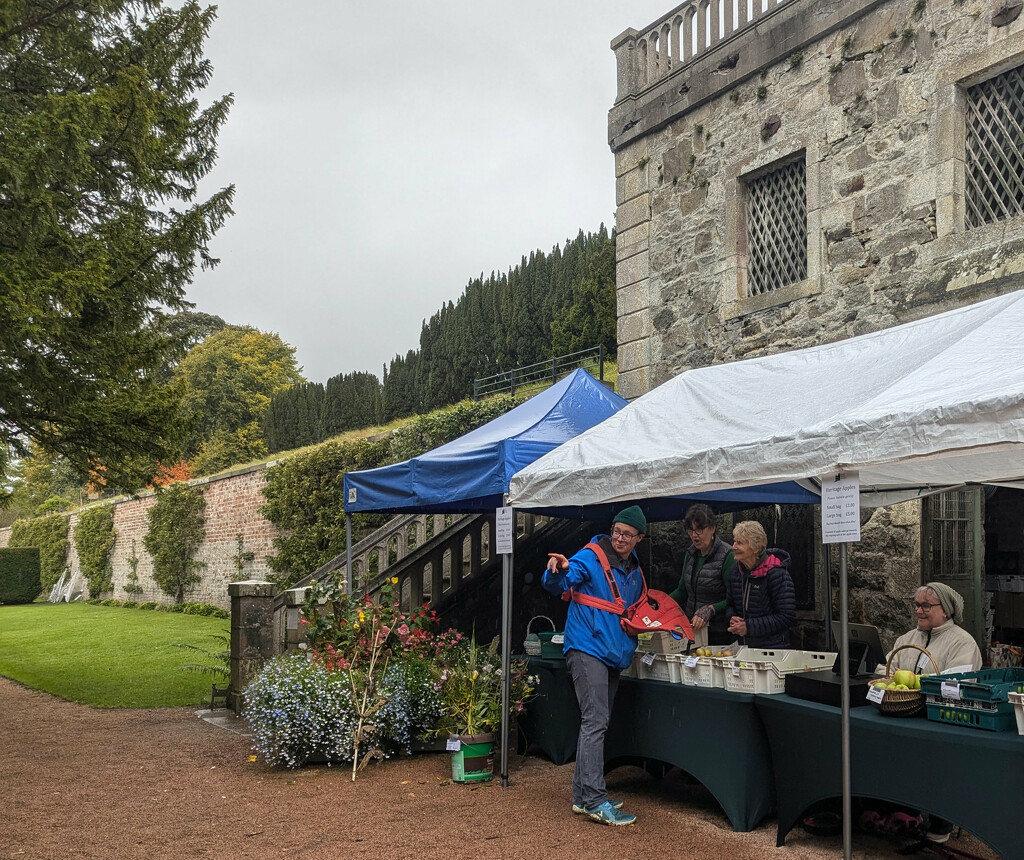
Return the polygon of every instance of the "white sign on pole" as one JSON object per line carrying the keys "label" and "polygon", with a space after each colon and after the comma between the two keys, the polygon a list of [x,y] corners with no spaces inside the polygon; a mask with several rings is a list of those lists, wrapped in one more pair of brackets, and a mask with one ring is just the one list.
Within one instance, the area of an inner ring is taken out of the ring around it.
{"label": "white sign on pole", "polygon": [[859,472],[849,471],[847,472],[833,472],[821,477],[822,496],[821,503],[822,525],[822,543],[837,543],[860,541],[860,523]]}
{"label": "white sign on pole", "polygon": [[498,507],[496,511],[496,554],[511,554],[513,551],[514,519],[512,507]]}

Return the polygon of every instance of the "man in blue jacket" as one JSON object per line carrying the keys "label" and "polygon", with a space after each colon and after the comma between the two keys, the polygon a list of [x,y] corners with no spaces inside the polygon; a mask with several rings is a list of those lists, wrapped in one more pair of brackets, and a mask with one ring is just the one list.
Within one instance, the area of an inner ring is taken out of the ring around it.
{"label": "man in blue jacket", "polygon": [[[627,825],[635,822],[635,816],[621,810],[622,802],[608,798],[604,776],[604,742],[621,671],[630,665],[638,642],[620,627],[621,612],[640,600],[643,588],[643,576],[636,551],[646,532],[646,519],[639,506],[630,506],[613,518],[611,535],[599,535],[569,559],[559,553],[551,553],[542,582],[547,590],[557,594],[569,593],[570,598],[563,650],[582,716],[574,773],[572,811],[608,825]],[[608,568],[606,573],[601,555],[605,556]]]}

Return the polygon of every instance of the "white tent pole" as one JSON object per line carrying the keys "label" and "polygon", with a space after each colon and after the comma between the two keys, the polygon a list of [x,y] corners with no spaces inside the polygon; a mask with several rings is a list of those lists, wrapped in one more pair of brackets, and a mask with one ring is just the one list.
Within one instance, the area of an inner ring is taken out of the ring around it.
{"label": "white tent pole", "polygon": [[351,595],[353,590],[352,575],[352,515],[347,512],[345,516],[346,522],[346,572],[345,576],[346,594]]}
{"label": "white tent pole", "polygon": [[850,667],[849,663],[847,566],[848,554],[848,544],[844,542],[839,544],[839,552],[840,640],[839,645],[841,669],[841,734],[842,756],[842,817],[844,860],[851,860],[852,850],[852,818],[850,732]]}
{"label": "white tent pole", "polygon": [[501,787],[508,787],[509,733],[509,717],[511,685],[511,607],[513,594],[512,589],[512,576],[516,531],[516,513],[512,510],[512,551],[503,555],[502,600],[501,650],[502,670],[502,714],[500,738],[501,762]]}

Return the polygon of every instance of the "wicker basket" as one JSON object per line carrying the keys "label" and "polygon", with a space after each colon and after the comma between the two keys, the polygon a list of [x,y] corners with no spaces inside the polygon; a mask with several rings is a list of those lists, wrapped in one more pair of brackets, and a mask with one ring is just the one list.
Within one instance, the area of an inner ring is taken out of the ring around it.
{"label": "wicker basket", "polygon": [[[925,707],[925,699],[920,689],[908,690],[894,690],[886,689],[881,702],[873,702],[878,709],[880,713],[892,716],[913,716],[921,712]],[[931,654],[925,649],[914,644],[906,644],[893,650],[886,663],[886,677],[869,682],[871,686],[885,685],[893,682],[891,668],[892,660],[899,651],[907,649],[914,649],[923,653],[931,663],[935,672],[939,673],[939,668]]]}
{"label": "wicker basket", "polygon": [[537,633],[532,631],[532,627],[535,621],[541,619],[550,624],[552,633],[557,630],[556,626],[552,619],[546,616],[540,615],[532,617],[527,626],[527,634],[525,638],[524,645],[525,653],[529,656],[541,656],[542,646],[540,639]]}

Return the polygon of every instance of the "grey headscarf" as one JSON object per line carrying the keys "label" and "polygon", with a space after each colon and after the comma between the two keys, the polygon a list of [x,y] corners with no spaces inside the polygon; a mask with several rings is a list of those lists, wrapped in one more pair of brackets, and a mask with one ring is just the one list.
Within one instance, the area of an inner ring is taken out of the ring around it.
{"label": "grey headscarf", "polygon": [[939,600],[946,615],[954,620],[957,625],[962,624],[964,601],[962,596],[950,586],[940,582],[928,582],[923,587],[930,589],[934,592]]}

